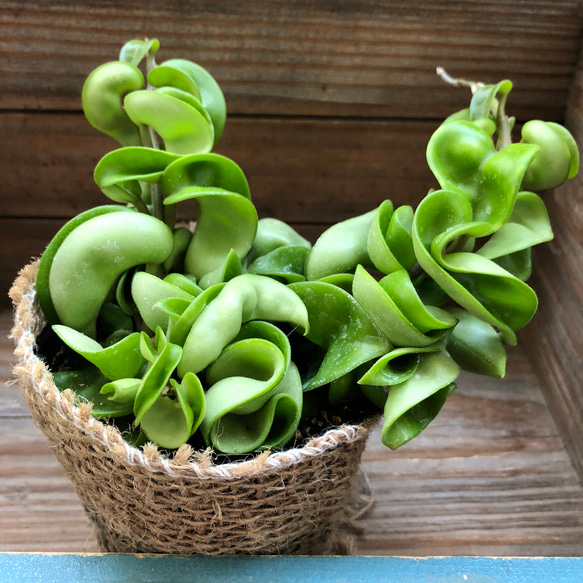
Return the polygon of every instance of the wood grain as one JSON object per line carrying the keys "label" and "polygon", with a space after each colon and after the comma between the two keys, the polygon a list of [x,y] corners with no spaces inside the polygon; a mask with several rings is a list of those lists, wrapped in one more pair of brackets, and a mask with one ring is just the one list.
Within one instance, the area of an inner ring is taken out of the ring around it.
{"label": "wood grain", "polygon": [[[248,178],[253,199],[261,216],[276,216],[292,223],[331,223],[372,209],[387,197],[397,204],[417,203],[435,183],[425,160],[425,145],[438,124],[431,122],[403,122],[360,120],[287,120],[263,118],[229,120],[216,152],[229,157],[239,164]],[[0,114],[0,133],[10,145],[0,160],[0,173],[3,177],[0,217],[70,217],[85,209],[110,202],[99,190],[93,180],[93,168],[103,154],[116,147],[115,143],[92,128],[81,115],[23,114]]]}
{"label": "wood grain", "polygon": [[[287,120],[264,118],[230,120],[218,151],[236,161],[244,169],[260,217],[275,216],[293,224],[314,241],[327,225],[370,210],[389,197],[396,204],[416,204],[435,183],[425,161],[425,145],[437,125],[432,122],[418,122],[357,120]],[[110,202],[93,183],[93,168],[101,156],[111,149],[113,141],[93,130],[80,114],[0,113],[0,132],[11,145],[0,159],[0,173],[3,177],[0,202],[0,304],[7,304],[6,293],[17,271],[33,256],[39,255],[65,220],[88,208]],[[190,219],[196,216],[196,204],[182,205],[181,219]]]}
{"label": "wood grain", "polygon": [[[513,349],[510,354],[507,377],[503,380],[494,380],[467,374],[461,377],[459,387],[432,425],[417,439],[393,453],[381,445],[377,429],[370,439],[362,461],[374,496],[374,505],[361,523],[366,532],[359,538],[355,552],[364,555],[433,556],[439,555],[516,556],[579,556],[583,534],[583,491],[546,404],[532,368],[521,349]],[[6,336],[11,325],[11,313],[0,312],[0,350],[0,500],[0,552],[90,552],[98,550],[78,499],[42,435],[34,426],[20,399],[20,387],[8,384],[12,347]]]}
{"label": "wood grain", "polygon": [[436,65],[444,66],[454,74],[493,83],[509,77],[517,86],[513,99],[520,119],[543,116],[561,120],[570,83],[576,66],[582,18],[579,0],[520,2],[507,0],[471,1],[422,0],[418,2],[351,0],[328,2],[269,0],[241,2],[226,0],[197,2],[138,0],[73,3],[63,0],[3,0],[0,5],[0,77],[2,81],[0,108],[9,109],[79,110],[81,85],[89,72],[104,61],[116,59],[121,44],[131,38],[158,37],[163,45],[161,60],[178,56],[195,60],[212,71],[225,91],[230,113],[289,115],[425,118],[439,119],[465,104],[466,93],[442,91],[435,73]]}
{"label": "wood grain", "polygon": [[[528,333],[523,336],[524,343],[539,375],[558,425],[563,434],[574,464],[583,483],[583,365],[583,200],[581,194],[583,187],[583,176],[581,172],[576,178],[548,195],[546,201],[555,234],[555,239],[537,251],[533,283],[540,296],[539,311]],[[579,145],[583,144],[583,61],[575,79],[567,113],[567,122]]]}

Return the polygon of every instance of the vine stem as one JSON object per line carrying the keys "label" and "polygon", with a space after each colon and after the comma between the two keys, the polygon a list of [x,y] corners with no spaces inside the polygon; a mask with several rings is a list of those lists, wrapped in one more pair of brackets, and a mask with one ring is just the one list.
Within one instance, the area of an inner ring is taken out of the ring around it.
{"label": "vine stem", "polygon": [[455,87],[465,88],[469,88],[474,95],[478,89],[484,86],[484,83],[471,81],[460,78],[456,78],[451,76],[443,67],[439,66],[436,69],[437,75],[446,83]]}
{"label": "vine stem", "polygon": [[511,126],[510,119],[506,115],[504,110],[507,96],[507,94],[501,94],[497,107],[496,114],[496,124],[498,137],[496,146],[497,150],[501,150],[512,143],[511,135]]}
{"label": "vine stem", "polygon": [[[161,194],[157,183],[152,183],[150,186],[150,192],[153,216],[164,222],[165,220],[165,211]],[[158,135],[152,127],[148,126],[147,128],[147,136],[142,135],[142,140],[143,144],[146,145],[145,140],[147,140],[147,146],[160,151],[160,143]],[[156,67],[155,55],[153,51],[149,51],[146,58],[146,76]],[[148,83],[147,88],[149,90],[154,90],[154,87]],[[140,130],[141,134],[146,133],[145,130],[143,133],[141,128]]]}
{"label": "vine stem", "polygon": [[[512,143],[511,132],[514,120],[505,114],[505,108],[507,93],[502,93],[496,98],[492,100],[491,112],[495,119],[497,136],[496,149],[500,150]],[[455,87],[469,88],[473,95],[481,88],[485,86],[485,83],[466,80],[461,78],[456,78],[452,76],[442,67],[436,67],[436,74],[446,83]]]}

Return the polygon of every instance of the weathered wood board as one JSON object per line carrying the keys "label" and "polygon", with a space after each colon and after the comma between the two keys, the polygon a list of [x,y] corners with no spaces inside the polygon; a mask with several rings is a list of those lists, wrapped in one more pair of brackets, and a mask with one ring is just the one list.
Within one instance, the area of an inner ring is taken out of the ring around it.
{"label": "weathered wood board", "polygon": [[[375,503],[362,522],[365,532],[357,541],[355,552],[364,555],[430,556],[443,555],[514,556],[580,556],[583,537],[583,490],[548,409],[534,373],[523,352],[517,349],[512,351],[506,380],[494,380],[468,375],[461,377],[458,391],[451,397],[441,414],[419,438],[393,453],[381,444],[378,430],[370,438],[363,460],[363,468],[369,480]],[[0,552],[97,552],[98,548],[77,497],[42,435],[34,426],[20,396],[20,388],[10,383],[13,344],[6,338],[11,324],[10,312],[1,312],[0,324]]]}

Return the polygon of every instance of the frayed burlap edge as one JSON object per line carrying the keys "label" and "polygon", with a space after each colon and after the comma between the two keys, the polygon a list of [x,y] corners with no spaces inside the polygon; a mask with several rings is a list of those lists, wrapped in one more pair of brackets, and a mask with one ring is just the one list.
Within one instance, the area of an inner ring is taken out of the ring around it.
{"label": "frayed burlap edge", "polygon": [[[87,513],[96,527],[96,536],[104,550],[122,552],[163,552],[187,554],[302,554],[325,553],[349,554],[361,529],[355,519],[370,505],[371,497],[364,487],[367,481],[355,479],[366,440],[375,419],[359,425],[341,426],[311,440],[302,447],[274,453],[263,452],[249,461],[215,465],[211,451],[197,452],[185,444],[169,458],[150,443],[141,450],[130,446],[116,429],[92,417],[90,404],[77,402],[72,391],[59,392],[46,365],[35,354],[35,337],[46,324],[36,302],[35,281],[38,262],[32,262],[21,271],[9,293],[15,307],[15,325],[12,331],[18,363],[14,368],[35,422],[44,433],[76,489]],[[110,483],[120,484],[114,495],[116,502],[111,504],[111,492],[104,494],[99,490]],[[211,510],[210,516],[202,503],[191,508],[193,495],[204,499]],[[170,489],[181,502],[160,504],[159,499],[167,499]],[[148,499],[148,504],[135,504],[133,497],[140,487],[146,488],[140,494],[141,500]],[[180,519],[159,517],[175,506]],[[232,517],[228,519],[233,500],[238,500]],[[296,496],[290,493],[292,483],[300,488]],[[304,517],[307,527],[297,521]],[[255,537],[253,529],[264,534]],[[272,497],[279,491],[281,500]],[[208,492],[217,496],[206,499]]]}

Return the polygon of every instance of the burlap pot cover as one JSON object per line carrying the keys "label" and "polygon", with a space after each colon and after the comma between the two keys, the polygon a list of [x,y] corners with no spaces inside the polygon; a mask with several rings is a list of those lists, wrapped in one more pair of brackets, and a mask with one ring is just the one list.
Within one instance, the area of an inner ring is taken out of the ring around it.
{"label": "burlap pot cover", "polygon": [[128,446],[117,429],[91,417],[90,405],[76,402],[72,391],[58,392],[46,364],[35,355],[35,339],[45,323],[36,302],[34,284],[37,266],[36,261],[21,271],[10,292],[15,308],[15,326],[12,332],[18,363],[14,369],[35,422],[46,436],[52,449],[72,482],[85,510],[95,527],[96,536],[103,550],[111,552],[199,554],[307,554],[346,551],[347,510],[350,506],[350,496],[372,421],[359,425],[346,425],[329,431],[300,448],[274,453],[265,452],[249,461],[216,465],[209,452],[195,452],[185,444],[170,458],[161,454],[155,446],[149,445],[142,450]]}

